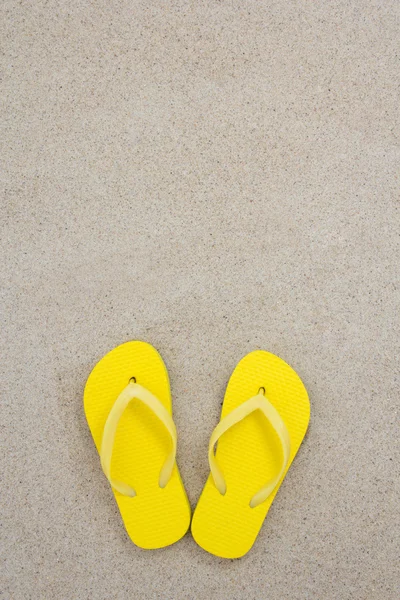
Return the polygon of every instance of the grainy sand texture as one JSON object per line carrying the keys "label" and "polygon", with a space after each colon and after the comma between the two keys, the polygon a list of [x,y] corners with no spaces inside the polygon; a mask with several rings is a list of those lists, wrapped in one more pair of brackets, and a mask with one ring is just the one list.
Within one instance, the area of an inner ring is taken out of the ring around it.
{"label": "grainy sand texture", "polygon": [[[1,302],[1,536],[0,598],[16,600],[397,600],[399,587],[399,456],[398,433],[399,379],[399,141],[400,3],[396,0],[244,0],[204,1],[68,0],[4,1],[1,8],[2,104]],[[225,386],[239,358],[259,347],[280,355],[299,373],[309,392],[312,411],[309,431],[251,552],[239,561],[224,561],[202,551],[189,535],[172,547],[150,552],[136,548],[127,537],[84,417],[82,398],[85,382],[95,363],[110,349],[129,339],[145,339],[160,351],[169,369],[179,438],[178,462],[193,508],[208,474],[207,449],[210,433],[217,423]]]}

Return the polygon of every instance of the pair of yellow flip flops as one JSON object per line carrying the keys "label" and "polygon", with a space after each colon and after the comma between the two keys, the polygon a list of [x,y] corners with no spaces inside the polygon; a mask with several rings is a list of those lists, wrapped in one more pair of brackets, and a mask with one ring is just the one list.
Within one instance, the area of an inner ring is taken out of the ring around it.
{"label": "pair of yellow flip flops", "polygon": [[[306,390],[298,375],[280,358],[265,351],[254,351],[243,358],[236,367],[228,384],[222,408],[221,420],[212,434],[209,449],[210,474],[193,515],[191,530],[195,541],[207,551],[220,557],[235,558],[243,556],[252,547],[271,504],[305,435],[309,420],[310,408]],[[162,358],[152,345],[141,341],[133,341],[118,346],[99,361],[89,376],[84,393],[84,407],[89,426],[101,459],[102,468],[111,485],[128,534],[136,545],[146,549],[160,548],[177,542],[189,529],[191,510],[175,459],[177,435],[172,416],[171,395],[168,374]]]}

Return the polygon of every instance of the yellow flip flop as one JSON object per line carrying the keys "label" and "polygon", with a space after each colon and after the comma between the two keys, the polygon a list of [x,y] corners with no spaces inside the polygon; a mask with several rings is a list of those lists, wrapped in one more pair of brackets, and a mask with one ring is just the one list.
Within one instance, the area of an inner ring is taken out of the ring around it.
{"label": "yellow flip flop", "polygon": [[161,356],[151,345],[141,341],[133,341],[118,346],[99,361],[89,376],[84,393],[84,409],[93,438],[100,455],[103,470],[112,487],[125,527],[131,539],[137,546],[147,549],[154,549],[167,546],[179,540],[187,532],[190,522],[190,507],[175,460],[177,435],[172,416],[171,396],[168,374]]}
{"label": "yellow flip flop", "polygon": [[[191,530],[196,543],[210,553],[223,558],[238,558],[246,554],[252,547],[275,496],[297,452],[306,432],[309,420],[310,408],[307,392],[299,377],[291,367],[278,357],[266,351],[254,351],[245,356],[236,367],[228,384],[222,408],[221,419],[210,439],[209,451],[210,475],[206,483],[193,516]],[[218,440],[217,452],[214,456],[214,447]]]}

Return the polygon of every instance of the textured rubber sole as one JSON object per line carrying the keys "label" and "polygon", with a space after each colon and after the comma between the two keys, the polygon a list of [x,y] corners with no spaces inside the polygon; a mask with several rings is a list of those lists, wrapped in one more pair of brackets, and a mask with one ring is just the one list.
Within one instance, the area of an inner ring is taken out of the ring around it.
{"label": "textured rubber sole", "polygon": [[266,351],[254,351],[243,358],[236,367],[228,384],[222,408],[221,419],[239,405],[258,393],[260,388],[264,387],[266,397],[275,407],[284,421],[290,435],[291,449],[288,465],[280,481],[270,496],[261,504],[253,509],[249,505],[250,500],[279,470],[282,459],[282,452],[277,434],[259,410],[251,414],[224,434],[218,442],[216,457],[227,484],[227,491],[224,496],[219,493],[210,474],[193,515],[191,530],[195,541],[205,550],[217,556],[227,558],[238,558],[247,553],[254,543],[273,500],[300,446],[308,427],[310,406],[306,389],[296,372],[280,358]]}
{"label": "textured rubber sole", "polygon": [[[136,545],[146,549],[160,548],[177,542],[188,530],[190,522],[190,507],[176,463],[169,484],[163,489],[158,486],[160,470],[170,449],[170,440],[164,427],[151,410],[138,400],[133,400],[126,409],[118,425],[112,457],[112,477],[129,485],[136,490],[137,495],[132,498],[124,496],[113,490],[125,527],[131,539]],[[172,414],[172,406],[168,373],[161,357],[152,345],[139,341],[132,341],[119,346],[102,358],[90,374],[84,392],[84,407],[87,419],[96,447],[100,450],[104,426],[112,405],[132,377],[156,396]]]}

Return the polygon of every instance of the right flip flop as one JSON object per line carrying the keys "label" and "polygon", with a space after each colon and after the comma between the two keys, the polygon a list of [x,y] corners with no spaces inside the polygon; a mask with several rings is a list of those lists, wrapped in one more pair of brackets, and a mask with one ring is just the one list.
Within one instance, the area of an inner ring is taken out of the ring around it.
{"label": "right flip flop", "polygon": [[[248,354],[238,364],[229,380],[222,408],[221,419],[211,436],[208,455],[211,472],[194,512],[191,529],[196,543],[210,553],[223,558],[239,558],[248,552],[256,539],[271,504],[305,436],[310,416],[310,406],[307,392],[300,378],[292,368],[280,358],[269,352],[258,350]],[[214,447],[218,440],[218,447],[214,456]]]}

